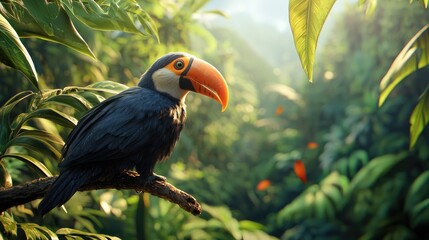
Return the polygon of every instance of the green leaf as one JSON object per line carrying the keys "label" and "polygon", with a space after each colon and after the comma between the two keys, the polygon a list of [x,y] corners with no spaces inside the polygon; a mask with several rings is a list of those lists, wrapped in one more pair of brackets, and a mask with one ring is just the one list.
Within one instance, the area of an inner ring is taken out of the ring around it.
{"label": "green leaf", "polygon": [[112,236],[101,234],[84,232],[79,230],[67,228],[62,228],[56,231],[56,233],[57,235],[66,237],[69,236],[77,237],[81,237],[84,239],[103,240],[120,240],[120,238]]}
{"label": "green leaf", "polygon": [[17,224],[10,216],[6,211],[4,214],[0,215],[0,233],[4,233],[12,239],[15,239],[17,235]]}
{"label": "green leaf", "polygon": [[[109,95],[115,95],[129,88],[129,87],[123,84],[111,81],[100,81],[102,82],[97,82],[93,84],[89,85],[85,87],[81,87],[75,88],[83,92],[78,92],[79,95],[84,97],[85,98],[91,103],[93,104],[98,101],[98,103],[105,99],[104,98],[104,97],[98,94],[92,95],[94,94],[93,92],[105,93]],[[64,90],[67,91],[67,89]]]}
{"label": "green leaf", "polygon": [[57,240],[59,239],[57,235],[49,229],[46,227],[33,223],[19,223],[20,231],[21,229],[24,233],[27,239],[38,239],[45,240],[43,239],[50,240]]}
{"label": "green leaf", "polygon": [[88,91],[81,91],[83,92],[79,92],[78,94],[87,100],[92,106],[93,107],[97,105],[101,102],[105,100],[106,99],[102,96],[98,94]]}
{"label": "green leaf", "polygon": [[9,148],[13,146],[21,146],[33,151],[47,155],[48,155],[54,159],[57,160],[61,158],[61,153],[59,149],[63,144],[61,139],[59,143],[54,139],[48,139],[45,137],[38,134],[40,133],[30,132],[32,133],[25,134],[25,133],[13,138],[7,145],[6,147]]}
{"label": "green leaf", "polygon": [[429,171],[425,171],[422,173],[414,180],[409,189],[405,199],[405,204],[404,210],[409,213],[412,209],[414,207],[420,202],[424,200],[429,198],[429,193],[427,190],[426,192],[427,186],[428,181],[429,183]]}
{"label": "green leaf", "polygon": [[313,67],[318,38],[324,23],[335,1],[336,0],[290,0],[289,5],[289,19],[294,39],[296,49],[300,58],[303,67],[310,81],[312,81],[313,73]]}
{"label": "green leaf", "polygon": [[12,111],[17,104],[34,95],[34,93],[30,91],[25,91],[17,94],[6,102],[0,109],[0,130],[1,128],[0,135],[0,153],[4,153],[6,144],[10,139],[11,132],[12,130],[10,124],[11,124],[10,120]]}
{"label": "green leaf", "polygon": [[278,214],[277,219],[280,224],[291,221],[300,221],[306,219],[334,219],[337,211],[340,211],[344,204],[344,196],[348,189],[349,183],[347,177],[341,175],[336,172],[333,172],[325,178],[319,185],[313,185],[309,187],[300,195],[282,209]]}
{"label": "green leaf", "polygon": [[39,109],[33,112],[29,113],[26,117],[24,121],[25,122],[33,118],[42,118],[47,119],[53,122],[58,124],[69,128],[73,128],[77,123],[77,120],[73,117],[66,114],[50,108],[42,108],[44,109]]}
{"label": "green leaf", "polygon": [[8,171],[3,162],[0,161],[0,188],[3,187],[12,187],[13,185],[11,176]]}
{"label": "green leaf", "polygon": [[51,142],[55,144],[62,145],[64,145],[64,143],[63,139],[59,136],[43,130],[24,130],[26,131],[21,131],[18,135],[18,136],[23,137],[28,137],[37,138],[44,141]]}
{"label": "green leaf", "polygon": [[[139,33],[144,36],[155,36],[158,40],[158,35],[156,25],[150,17],[148,13],[142,9],[140,5],[135,0],[111,0],[99,2],[92,0],[88,0],[84,1],[77,1],[63,2],[68,11],[72,13],[79,21],[92,28],[100,30],[116,30],[133,33]],[[137,28],[136,23],[135,25],[137,19],[139,21],[144,30]]]}
{"label": "green leaf", "polygon": [[393,62],[388,71],[381,81],[380,86],[379,106],[382,106],[385,101],[389,95],[398,84],[408,76],[412,73],[428,65],[429,63],[429,25],[426,25],[411,39],[401,51]]}
{"label": "green leaf", "polygon": [[204,208],[206,212],[210,214],[213,218],[219,221],[220,225],[219,227],[222,227],[221,226],[231,234],[236,239],[240,239],[242,238],[241,233],[239,229],[239,223],[232,215],[232,214],[228,208],[223,207],[219,207],[204,205]]}
{"label": "green leaf", "polygon": [[414,206],[411,210],[410,215],[410,220],[411,226],[415,228],[421,226],[426,226],[429,222],[429,198],[428,198],[420,202]]}
{"label": "green leaf", "polygon": [[253,221],[246,220],[243,220],[239,221],[239,226],[241,230],[262,230],[264,229],[264,225],[261,224]]}
{"label": "green leaf", "polygon": [[112,93],[116,93],[115,94],[125,90],[129,88],[129,87],[123,84],[117,82],[111,81],[100,81],[102,82],[97,82],[87,86],[88,87],[84,89],[87,89],[97,91],[104,91],[109,92],[105,90],[113,90]]}
{"label": "green leaf", "polygon": [[427,88],[420,98],[412,113],[410,117],[410,148],[413,148],[419,137],[423,131],[425,127],[429,122],[429,88]]}
{"label": "green leaf", "polygon": [[85,112],[89,110],[92,106],[90,102],[88,101],[83,97],[77,94],[60,94],[62,95],[58,95],[47,98],[41,105],[40,107],[46,106],[44,105],[46,104],[53,103],[57,104],[66,105],[74,108],[75,109],[80,112]]}
{"label": "green leaf", "polygon": [[372,187],[375,183],[379,181],[386,175],[399,163],[404,160],[408,153],[407,152],[403,152],[398,154],[390,154],[381,156],[373,159],[365,166],[361,169],[359,171],[353,178],[350,184],[350,192],[354,192],[358,190]]}
{"label": "green leaf", "polygon": [[12,2],[3,6],[8,14],[6,17],[21,37],[35,37],[62,44],[88,56],[95,59],[95,57],[85,41],[77,31],[74,26],[66,11],[58,3],[42,0],[22,0],[22,4],[16,2]]}
{"label": "green leaf", "polygon": [[10,24],[4,16],[0,12],[0,61],[5,64],[22,72],[30,81],[37,89],[39,89],[37,73],[35,69],[34,64],[31,57],[25,47],[20,40],[18,35],[14,28]]}
{"label": "green leaf", "polygon": [[1,158],[11,157],[22,161],[27,164],[34,170],[40,174],[42,176],[53,176],[51,172],[46,167],[46,166],[36,159],[30,156],[22,154],[16,153],[12,153],[10,154],[6,154],[1,156]]}

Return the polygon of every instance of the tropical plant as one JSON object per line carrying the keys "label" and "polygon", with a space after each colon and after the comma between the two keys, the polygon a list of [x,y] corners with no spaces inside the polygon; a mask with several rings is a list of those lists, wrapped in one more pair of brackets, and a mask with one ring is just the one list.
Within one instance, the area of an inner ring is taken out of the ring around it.
{"label": "tropical plant", "polygon": [[[384,103],[382,108],[377,108],[377,86],[372,79],[378,79],[389,66],[394,57],[389,49],[395,46],[398,50],[406,41],[406,35],[412,36],[414,31],[422,26],[422,19],[427,19],[426,14],[419,6],[397,1],[398,5],[367,6],[367,11],[373,14],[369,20],[362,17],[361,13],[349,8],[336,25],[337,29],[346,29],[345,33],[337,34],[328,39],[322,56],[325,60],[321,65],[321,71],[316,71],[316,78],[325,79],[314,86],[314,90],[306,90],[302,99],[308,101],[319,93],[328,91],[334,94],[312,102],[321,109],[319,127],[330,129],[322,132],[318,127],[318,135],[325,131],[325,139],[322,140],[324,148],[319,157],[320,165],[319,173],[312,178],[321,179],[320,183],[311,185],[290,203],[286,204],[275,218],[279,228],[284,230],[282,239],[304,239],[314,237],[332,239],[356,238],[363,239],[417,239],[426,238],[427,234],[423,229],[427,227],[426,214],[426,190],[417,194],[417,189],[421,190],[421,181],[425,178],[428,165],[427,135],[421,133],[419,141],[414,141],[417,135],[413,132],[410,143],[407,129],[408,117],[411,112],[420,111],[418,117],[425,120],[424,106],[407,100],[418,98],[427,83],[414,81],[404,82],[407,90],[396,90],[395,97]],[[418,63],[426,62],[425,38],[420,38],[427,27],[423,27],[398,56],[385,77],[385,90],[401,72],[407,75],[420,68]],[[393,38],[390,29],[395,26],[409,26],[401,31],[401,37]],[[425,72],[421,70],[412,74],[415,79],[423,79]],[[396,19],[399,12],[403,13],[407,7],[414,9],[404,15],[404,19]],[[386,90],[381,93],[380,101],[386,99]],[[369,51],[380,46],[380,42],[384,43],[379,51]],[[361,1],[361,3],[373,4],[377,1]],[[420,130],[422,121],[417,119]],[[413,149],[409,149],[409,144],[414,144]],[[380,28],[384,30],[375,34]],[[396,39],[389,42],[385,39]]]}
{"label": "tropical plant", "polygon": [[[155,25],[147,13],[134,1],[105,1],[100,3],[92,1],[59,1],[55,2],[37,1],[8,1],[0,3],[0,34],[4,44],[0,46],[1,62],[22,72],[36,91],[24,91],[17,94],[6,101],[0,109],[1,120],[0,143],[0,156],[1,182],[3,187],[10,187],[18,183],[28,181],[36,177],[51,176],[61,156],[60,150],[63,144],[63,134],[75,125],[78,119],[88,110],[109,96],[118,93],[128,87],[118,83],[106,81],[94,83],[86,87],[65,87],[61,89],[51,89],[43,87],[45,83],[41,83],[32,58],[20,38],[38,38],[62,44],[82,54],[96,58],[86,42],[76,29],[75,24],[102,30],[117,30],[140,34],[141,37],[158,36]],[[47,228],[34,223],[19,223],[14,220],[14,216],[25,219],[33,214],[32,210],[22,207],[11,211],[12,215],[4,213],[1,219],[2,227],[1,235],[10,238],[55,239],[59,236],[65,238],[82,238],[101,239],[112,238],[99,234],[91,234],[71,229],[60,229],[55,233]],[[92,223],[76,214],[76,221],[91,230]],[[27,172],[32,168],[34,172]],[[16,75],[12,75],[18,78],[23,78]],[[90,214],[86,216],[91,218]]]}
{"label": "tropical plant", "polygon": [[[311,82],[313,78],[313,68],[318,38],[324,23],[335,1],[305,1],[291,0],[289,4],[289,9],[290,23],[294,38],[295,46],[301,61],[303,68]],[[411,74],[427,66],[429,61],[429,51],[427,46],[429,42],[428,32],[428,25],[426,25],[412,38],[399,54],[383,78],[380,83],[380,91],[379,106],[383,105],[387,97],[395,88],[402,81]],[[428,92],[426,89],[420,97],[416,106],[410,118],[410,148],[414,146],[419,136],[429,121],[429,113],[427,110]],[[374,0],[360,0],[359,5],[366,5],[366,14],[372,14],[375,10],[378,2]],[[419,0],[426,9],[428,5],[428,0]],[[410,5],[414,2],[410,0]]]}
{"label": "tropical plant", "polygon": [[[175,205],[162,200],[145,195],[140,196],[135,214],[136,217],[143,221],[137,221],[136,223],[154,230],[150,231],[146,231],[136,238],[143,239],[211,239],[276,239],[263,231],[265,227],[253,221],[243,220],[240,221],[234,218],[228,207],[203,205],[204,212],[201,216],[197,217],[187,214]],[[133,197],[135,201],[137,196]]]}

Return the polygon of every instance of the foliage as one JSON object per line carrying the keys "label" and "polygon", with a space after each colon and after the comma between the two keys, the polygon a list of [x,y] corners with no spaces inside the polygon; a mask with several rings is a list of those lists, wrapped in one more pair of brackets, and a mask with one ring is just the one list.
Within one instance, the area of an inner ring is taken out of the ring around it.
{"label": "foliage", "polygon": [[118,240],[119,238],[106,235],[102,234],[94,234],[81,231],[73,229],[64,228],[58,229],[55,233],[46,227],[44,227],[34,223],[18,223],[14,221],[13,217],[8,214],[3,214],[5,215],[0,216],[0,232],[4,233],[5,237],[9,239],[53,239],[65,239],[69,240],[74,239],[82,239],[105,240]]}
{"label": "foliage", "polygon": [[[21,71],[30,79],[33,86],[39,89],[38,77],[33,65],[40,68],[40,65],[52,59],[39,53],[50,51],[39,47],[39,52],[30,52],[32,58],[28,55],[27,50],[16,35],[22,38],[37,38],[64,45],[80,54],[84,54],[94,59],[96,58],[92,50],[82,36],[81,32],[85,33],[90,32],[89,28],[102,30],[123,31],[138,34],[140,38],[152,37],[159,39],[156,25],[153,20],[137,1],[133,0],[107,1],[74,1],[62,0],[50,2],[42,0],[21,0],[17,1],[2,1],[0,5],[1,33],[4,44],[1,44],[3,53],[0,61]],[[46,66],[43,70],[42,78],[49,84],[49,77],[55,68],[50,69]],[[9,82],[15,83],[19,75],[9,78],[5,77],[2,81],[16,87]],[[64,67],[73,67],[66,57],[61,63],[65,65],[60,72],[64,73]],[[92,62],[78,54],[79,63]],[[44,58],[39,62],[33,63],[35,57]],[[1,92],[2,97],[10,97],[7,92]],[[81,68],[90,68],[88,72],[96,73],[88,65]],[[99,81],[105,80],[98,75],[94,74]],[[60,62],[55,62],[52,67]],[[82,77],[77,74],[76,78]],[[66,85],[58,85],[62,87]]]}
{"label": "foliage", "polygon": [[30,56],[26,49],[20,40],[18,35],[14,29],[9,23],[5,17],[0,13],[0,31],[2,42],[0,56],[1,54],[1,62],[7,65],[17,69],[23,72],[29,79],[34,86],[38,89],[38,80],[36,71],[34,65]]}
{"label": "foliage", "polygon": [[[421,134],[412,151],[408,149],[407,118],[413,112],[409,121],[414,121],[422,131],[425,115],[423,103],[416,104],[406,99],[415,99],[420,95],[423,102],[425,93],[421,95],[426,83],[421,81],[425,72],[415,72],[418,68],[417,62],[425,62],[426,56],[424,52],[425,40],[417,37],[422,31],[412,39],[397,59],[409,51],[411,63],[407,69],[407,61],[397,60],[391,65],[394,55],[388,50],[395,46],[396,50],[412,36],[428,19],[420,6],[413,5],[408,16],[419,20],[412,24],[413,20],[395,19],[400,11],[403,15],[406,3],[399,3],[395,7],[388,5],[369,6],[377,1],[360,1],[368,4],[366,11],[372,14],[371,18],[359,16],[360,13],[349,8],[337,24],[336,29],[351,29],[343,34],[337,34],[328,39],[322,59],[321,71],[316,73],[323,81],[303,100],[308,101],[320,91],[331,91],[336,96],[325,96],[315,107],[322,107],[320,113],[324,121],[319,123],[318,133],[325,132],[325,146],[319,159],[324,174],[319,174],[322,186],[317,188],[313,185],[284,207],[279,215],[281,228],[286,229],[282,238],[293,239],[313,238],[317,232],[317,238],[336,239],[352,238],[369,239],[420,239],[428,236],[422,228],[427,227],[426,216],[426,205],[427,195],[419,186],[426,177],[427,161],[427,135]],[[393,72],[414,72],[414,79],[420,79],[420,82],[412,81],[403,84],[409,91],[394,92],[394,96],[378,110],[376,105],[377,97],[376,86],[372,80],[379,78],[391,64],[385,81],[391,83]],[[342,198],[336,197],[341,201],[324,201],[329,195],[321,191],[324,182],[332,176],[332,171],[339,171],[349,182]],[[392,33],[394,26],[401,26],[401,38]],[[330,127],[330,131],[321,131],[327,122]],[[333,209],[330,215],[318,209]],[[304,231],[318,223],[318,227],[311,231]],[[293,220],[297,222],[290,227],[286,220]],[[320,201],[309,201],[315,197],[319,196]],[[411,133],[412,139],[416,139],[415,131]],[[344,91],[332,91],[337,88]],[[385,39],[393,39],[390,43]],[[380,49],[375,52],[370,49]],[[411,55],[414,50],[416,55]]]}
{"label": "foliage", "polygon": [[[399,83],[405,79],[406,77],[414,72],[427,66],[429,62],[429,25],[426,25],[412,38],[398,55],[394,61],[386,74],[380,82],[380,88],[381,90],[379,100],[380,107],[385,101],[387,97]],[[426,109],[428,105],[427,104],[428,93],[425,91],[420,98],[410,118],[410,149],[414,146],[419,136],[429,121],[429,113]]]}
{"label": "foliage", "polygon": [[[314,59],[315,55],[318,37],[325,20],[335,1],[326,2],[312,1],[314,2],[304,1],[290,1],[289,7],[290,23],[294,35],[295,45],[297,51],[304,69],[310,81],[312,81]],[[380,90],[379,105],[381,106],[385,101],[387,97],[399,83],[412,73],[427,66],[429,58],[427,45],[429,41],[428,34],[428,25],[426,25],[412,38],[399,54],[380,83]],[[415,109],[410,119],[411,126],[410,129],[410,149],[414,146],[425,125],[427,125],[429,117],[427,111],[422,111],[422,107],[425,103],[425,92]],[[358,2],[360,5],[367,4],[366,14],[371,14],[374,12],[378,2],[374,0],[363,0]],[[428,3],[426,0],[421,0],[426,9]]]}
{"label": "foliage", "polygon": [[[115,94],[127,88],[126,86],[113,82],[102,82],[85,87],[68,87],[64,89],[54,89],[36,93],[29,91],[19,93],[12,98],[0,108],[2,132],[0,142],[0,158],[5,159],[14,158],[18,160],[23,161],[42,176],[52,176],[52,174],[43,163],[44,162],[36,159],[43,159],[43,155],[48,158],[43,161],[52,162],[56,162],[60,160],[61,154],[59,150],[64,143],[63,139],[58,132],[47,131],[47,128],[52,127],[54,123],[67,128],[73,128],[77,122],[76,117],[80,117],[93,106],[97,104],[104,99],[103,93]],[[24,107],[26,110],[17,114],[17,107]],[[2,176],[8,176],[8,173],[3,171]],[[67,115],[67,110],[64,106],[71,108]],[[51,122],[44,122],[39,119],[45,119]],[[48,165],[51,169],[53,165]],[[4,168],[3,162],[0,162]],[[6,178],[3,182],[7,182]]]}
{"label": "foliage", "polygon": [[[65,206],[68,213],[55,209],[42,220],[32,213],[37,201],[10,210],[0,217],[1,237],[29,234],[45,239],[117,239],[187,239],[361,239],[427,239],[429,193],[425,187],[429,176],[428,165],[427,104],[427,67],[411,64],[425,61],[427,12],[423,7],[428,1],[410,1],[397,0],[391,3],[369,0],[359,1],[360,9],[355,5],[347,5],[324,40],[317,56],[319,65],[313,68],[318,36],[335,1],[290,1],[289,11],[301,10],[296,17],[289,15],[293,34],[306,42],[297,51],[308,57],[302,65],[307,65],[308,78],[315,80],[311,87],[296,81],[298,61],[279,52],[276,59],[267,59],[265,50],[280,51],[269,46],[255,46],[245,42],[250,38],[275,39],[285,45],[287,34],[281,35],[262,23],[239,27],[251,29],[242,35],[228,25],[208,28],[202,24],[206,14],[226,16],[221,11],[204,10],[208,0],[118,1],[22,1],[1,1],[1,15],[5,18],[0,33],[19,54],[13,55],[1,52],[3,64],[15,57],[24,68],[32,61],[39,81],[20,81],[26,76],[0,65],[2,78],[0,118],[0,178],[2,186],[10,186],[41,176],[55,174],[62,144],[70,129],[86,111],[110,95],[136,84],[143,71],[159,56],[169,51],[187,51],[202,57],[217,67],[227,79],[232,94],[228,110],[221,115],[217,105],[191,94],[187,98],[189,119],[170,161],[157,166],[157,172],[204,203],[202,216],[194,217],[162,199],[128,191],[102,190],[76,194]],[[392,71],[411,73],[390,91],[389,99],[378,108],[378,80],[390,74],[387,86],[393,83]],[[293,165],[298,159],[304,163],[307,171],[307,184],[302,183],[293,172]],[[410,140],[408,125],[411,121],[412,135]],[[323,11],[313,12],[314,7],[323,7]],[[20,24],[18,16],[30,24]],[[308,27],[297,30],[300,22]],[[59,32],[61,28],[67,29],[62,36]],[[57,21],[52,25],[46,24],[53,19]],[[397,53],[402,47],[404,56]]]}
{"label": "foliage", "polygon": [[379,105],[382,105],[385,101],[387,97],[398,84],[405,78],[412,73],[428,65],[429,61],[429,47],[427,46],[429,41],[429,25],[426,25],[413,37],[401,51],[398,55],[394,61],[386,74],[381,81],[380,84],[381,93],[380,94]]}
{"label": "foliage", "polygon": [[[148,14],[134,1],[109,1],[99,4],[94,1],[77,2],[67,1],[50,2],[42,1],[14,1],[0,3],[1,34],[3,43],[0,58],[2,62],[23,72],[38,91],[24,91],[17,94],[6,101],[0,109],[1,132],[0,137],[0,152],[1,178],[2,186],[7,187],[14,185],[13,179],[24,182],[34,177],[34,172],[26,175],[26,167],[34,170],[40,176],[51,176],[56,164],[61,158],[60,149],[64,143],[62,134],[75,125],[80,117],[88,110],[102,101],[108,96],[115,94],[127,88],[125,85],[108,81],[98,82],[85,87],[66,87],[62,89],[41,89],[32,59],[18,37],[35,37],[59,43],[85,54],[94,57],[93,53],[74,26],[72,19],[78,19],[87,26],[105,30],[118,30],[139,33],[143,36],[157,36],[156,28]],[[58,239],[58,235],[66,239],[116,239],[106,235],[91,233],[70,229],[61,229],[56,233],[35,223],[18,223],[10,216],[4,213],[1,220],[3,227],[1,234],[12,238],[47,239]],[[26,217],[33,215],[32,210],[24,207],[13,210],[17,217]],[[84,214],[75,215],[78,223],[93,231],[92,224],[83,218]],[[140,26],[137,26],[134,19],[139,19]],[[16,160],[20,161],[24,164],[17,164]]]}
{"label": "foliage", "polygon": [[317,42],[321,29],[335,1],[336,0],[324,1],[314,1],[306,0],[308,1],[291,0],[289,3],[289,17],[292,31],[293,31],[295,46],[300,57],[302,65],[310,81],[312,81],[313,75],[313,66]]}
{"label": "foliage", "polygon": [[278,224],[283,224],[289,221],[298,221],[306,219],[335,219],[336,214],[342,207],[344,203],[343,200],[349,189],[349,182],[347,178],[335,172],[333,172],[328,176],[318,185],[314,185],[309,187],[298,197],[293,200],[293,201],[280,211],[277,217]]}
{"label": "foliage", "polygon": [[139,206],[136,215],[141,214],[146,214],[147,218],[142,224],[153,226],[153,230],[146,232],[144,236],[139,236],[140,238],[153,239],[243,239],[244,236],[247,239],[276,239],[263,232],[264,228],[262,225],[252,221],[244,220],[239,221],[233,217],[231,211],[226,207],[218,207],[206,205],[203,206],[204,212],[201,217],[192,216],[184,212],[177,206],[165,201],[155,198],[145,196],[138,201]]}

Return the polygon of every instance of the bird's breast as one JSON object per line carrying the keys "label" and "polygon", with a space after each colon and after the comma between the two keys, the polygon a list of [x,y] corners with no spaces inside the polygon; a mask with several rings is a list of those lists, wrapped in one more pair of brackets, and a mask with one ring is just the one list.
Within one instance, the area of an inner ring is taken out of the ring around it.
{"label": "bird's breast", "polygon": [[186,120],[186,111],[183,105],[179,104],[179,105],[172,106],[161,113],[158,120],[159,120],[158,125],[159,123],[160,128],[158,132],[159,136],[158,138],[155,138],[157,142],[156,147],[158,154],[157,161],[161,161],[169,157],[175,146],[179,138],[181,130],[182,130]]}

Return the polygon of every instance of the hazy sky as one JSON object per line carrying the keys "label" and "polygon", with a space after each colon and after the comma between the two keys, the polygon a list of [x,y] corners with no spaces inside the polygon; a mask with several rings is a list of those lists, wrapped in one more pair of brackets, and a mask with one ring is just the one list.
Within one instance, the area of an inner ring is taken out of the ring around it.
{"label": "hazy sky", "polygon": [[207,5],[207,9],[219,9],[225,12],[230,16],[239,15],[247,13],[247,14],[251,15],[253,21],[267,23],[272,24],[279,30],[285,30],[288,25],[288,1],[282,0],[217,0],[213,0]]}
{"label": "hazy sky", "polygon": [[[290,1],[284,0],[211,0],[204,9],[218,9],[226,13],[232,17],[235,15],[249,14],[252,18],[253,21],[265,23],[272,25],[280,31],[284,31],[289,29],[288,14],[288,2]],[[349,0],[347,1],[337,1],[331,13],[332,14],[341,9],[344,4],[352,2],[356,2],[356,0]]]}

